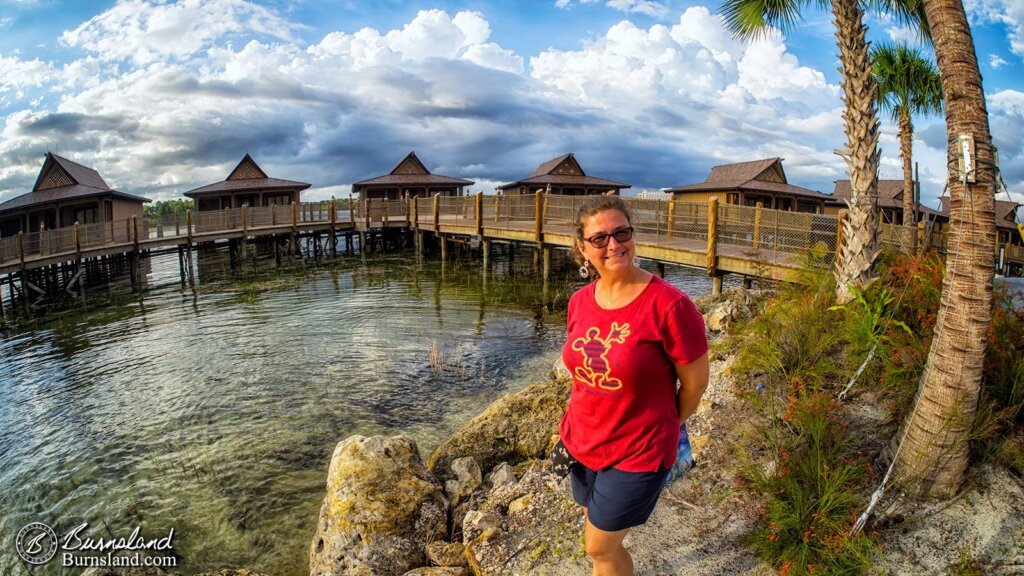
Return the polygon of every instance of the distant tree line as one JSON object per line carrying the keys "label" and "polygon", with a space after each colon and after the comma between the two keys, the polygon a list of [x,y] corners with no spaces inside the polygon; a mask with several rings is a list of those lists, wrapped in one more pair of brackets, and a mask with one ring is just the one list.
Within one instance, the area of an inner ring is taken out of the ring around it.
{"label": "distant tree line", "polygon": [[144,216],[147,218],[154,218],[177,213],[183,214],[188,210],[195,210],[195,202],[191,199],[173,199],[171,200],[164,200],[155,202],[144,207]]}

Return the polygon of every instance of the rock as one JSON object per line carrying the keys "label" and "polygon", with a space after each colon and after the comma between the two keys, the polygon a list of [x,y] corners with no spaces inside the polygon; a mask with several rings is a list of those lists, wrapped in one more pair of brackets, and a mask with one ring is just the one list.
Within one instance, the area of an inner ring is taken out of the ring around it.
{"label": "rock", "polygon": [[264,574],[255,572],[245,569],[225,569],[218,572],[210,572],[201,574],[197,576],[267,576]]}
{"label": "rock", "polygon": [[311,576],[400,575],[427,562],[423,543],[445,537],[449,505],[438,483],[422,463],[415,441],[408,436],[386,437],[366,437],[355,435],[339,443],[333,454],[328,473],[327,492],[320,513],[317,529],[310,547],[309,562]]}
{"label": "rock", "polygon": [[453,460],[451,464],[451,469],[455,478],[445,482],[445,490],[452,506],[456,505],[473,492],[482,482],[482,474],[479,466],[472,457],[464,457]]}
{"label": "rock", "polygon": [[547,457],[553,444],[550,440],[557,430],[565,411],[570,389],[570,380],[555,380],[532,385],[519,392],[505,396],[494,402],[482,413],[463,426],[437,448],[429,457],[427,465],[436,476],[446,481],[453,478],[451,463],[458,458],[470,456],[478,463],[483,472],[487,473],[501,461],[515,463],[534,458]]}
{"label": "rock", "polygon": [[[495,517],[489,520],[500,522],[501,529],[488,537],[466,538],[466,556],[473,573],[491,576],[516,576],[526,574],[557,574],[570,573],[562,568],[583,558],[581,539],[583,527],[583,514],[559,479],[551,473],[548,461],[538,461],[528,468],[519,481],[495,487],[491,491],[482,510],[469,512],[464,530],[473,530],[469,527],[471,515],[488,512]],[[586,574],[590,572],[589,561],[581,560],[585,566]],[[578,569],[572,574],[583,574]]]}
{"label": "rock", "polygon": [[721,332],[727,330],[728,326],[734,321],[734,315],[738,316],[739,313],[735,306],[732,302],[726,302],[709,311],[704,317],[707,328],[711,331],[716,332]]}
{"label": "rock", "polygon": [[563,359],[559,358],[554,363],[552,367],[551,374],[553,380],[571,379],[572,376],[565,364]]}
{"label": "rock", "polygon": [[486,540],[501,532],[501,518],[497,514],[487,511],[472,510],[467,513],[463,522],[463,540],[464,544],[477,540]]}
{"label": "rock", "polygon": [[488,477],[488,480],[493,487],[515,482],[517,479],[510,465],[506,462],[502,462],[496,466]]}
{"label": "rock", "polygon": [[409,571],[401,576],[467,576],[468,573],[465,567],[421,567]]}
{"label": "rock", "polygon": [[532,501],[533,495],[529,493],[511,502],[508,507],[508,515],[513,515],[528,509]]}
{"label": "rock", "polygon": [[466,565],[466,560],[464,554],[464,547],[461,543],[457,543],[441,541],[435,541],[427,545],[426,552],[427,557],[430,562],[438,566],[445,567],[457,567]]}

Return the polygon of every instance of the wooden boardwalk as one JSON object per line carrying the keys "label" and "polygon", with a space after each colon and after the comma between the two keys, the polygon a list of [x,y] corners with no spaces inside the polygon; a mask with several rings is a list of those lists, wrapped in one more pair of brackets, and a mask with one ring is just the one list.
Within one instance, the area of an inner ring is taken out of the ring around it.
{"label": "wooden boardwalk", "polygon": [[[47,230],[0,239],[0,275],[18,274],[34,269],[116,254],[130,254],[179,248],[189,250],[205,242],[246,241],[269,237],[302,237],[362,234],[383,228],[403,228],[419,233],[432,233],[444,240],[453,236],[470,237],[487,246],[490,241],[525,243],[540,249],[569,248],[574,241],[573,219],[584,197],[537,194],[521,196],[482,196],[417,198],[401,201],[372,200],[354,203],[353,210],[335,208],[335,201],[278,207],[249,208],[166,216],[158,221],[125,220]],[[626,199],[632,209],[638,257],[661,263],[701,268],[714,277],[731,274],[791,281],[808,251],[816,248],[830,263],[841,240],[837,217],[724,204],[677,203],[672,201]],[[899,246],[899,227],[882,225],[881,241]],[[1024,255],[1008,252],[1006,257],[1024,262]]]}

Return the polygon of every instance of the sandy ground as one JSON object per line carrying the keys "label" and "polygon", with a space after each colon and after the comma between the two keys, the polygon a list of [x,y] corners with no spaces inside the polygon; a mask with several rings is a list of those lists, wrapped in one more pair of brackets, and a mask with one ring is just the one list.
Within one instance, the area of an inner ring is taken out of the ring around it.
{"label": "sandy ground", "polygon": [[[649,522],[631,531],[624,542],[633,557],[637,576],[755,576],[777,574],[741,542],[742,535],[750,530],[752,520],[734,497],[732,472],[734,468],[729,443],[735,441],[735,423],[744,419],[750,408],[732,392],[733,380],[722,374],[725,363],[720,360],[712,364],[712,380],[699,416],[695,416],[690,427],[699,466],[664,492]],[[1004,468],[987,467],[973,471],[964,493],[951,501],[927,503],[902,501],[883,502],[880,535],[884,555],[877,559],[877,574],[942,576],[952,573],[953,566],[965,556],[975,560],[987,576],[1024,575],[1024,481]],[[532,573],[584,576],[592,572],[586,557],[577,557],[556,565],[539,567]]]}

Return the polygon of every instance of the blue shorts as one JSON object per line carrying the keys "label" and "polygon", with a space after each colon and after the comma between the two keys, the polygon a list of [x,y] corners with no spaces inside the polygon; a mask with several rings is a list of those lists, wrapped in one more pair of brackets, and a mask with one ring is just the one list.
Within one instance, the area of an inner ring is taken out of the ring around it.
{"label": "blue shorts", "polygon": [[622,471],[612,468],[596,472],[577,462],[570,469],[573,498],[579,504],[588,509],[587,515],[591,524],[601,530],[610,532],[622,530],[644,524],[650,516],[657,502],[668,471],[638,473]]}

